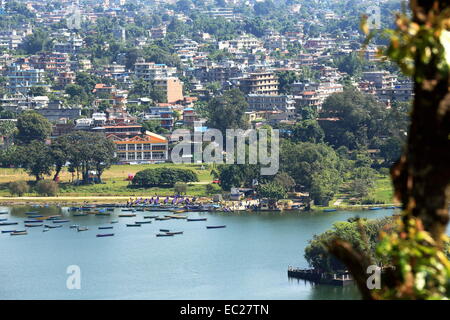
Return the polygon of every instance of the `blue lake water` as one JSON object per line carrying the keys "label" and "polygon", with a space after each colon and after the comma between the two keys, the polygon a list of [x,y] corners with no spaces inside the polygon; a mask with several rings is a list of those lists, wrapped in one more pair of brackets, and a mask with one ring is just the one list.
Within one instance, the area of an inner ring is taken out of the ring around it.
{"label": "blue lake water", "polygon": [[[244,213],[240,214],[222,213],[189,213],[189,217],[207,217],[207,222],[189,222],[182,220],[157,221],[134,228],[126,227],[126,223],[145,220],[142,215],[163,215],[169,212],[136,212],[137,218],[117,218],[120,209],[116,209],[111,217],[94,216],[73,217],[67,208],[50,207],[46,208],[18,207],[0,209],[10,211],[0,217],[11,221],[20,221],[18,226],[1,226],[0,230],[24,229],[25,211],[37,211],[43,215],[61,214],[71,221],[60,228],[44,232],[42,227],[28,228],[28,236],[11,236],[6,233],[0,234],[0,299],[307,299],[358,299],[358,294],[354,286],[342,288],[324,285],[316,285],[287,278],[287,266],[308,267],[303,255],[304,248],[313,235],[329,229],[333,223],[357,216],[371,218],[377,218],[392,214],[393,210],[337,212],[325,213]],[[81,289],[67,290],[67,267],[75,264],[81,269]],[[160,228],[185,232],[173,237],[155,237]],[[90,227],[88,231],[80,232],[69,228],[72,223]],[[119,220],[112,230],[96,230],[100,226],[111,225],[110,220]],[[115,232],[115,237],[97,238],[95,234]],[[206,225],[227,225],[225,229],[206,229]]]}

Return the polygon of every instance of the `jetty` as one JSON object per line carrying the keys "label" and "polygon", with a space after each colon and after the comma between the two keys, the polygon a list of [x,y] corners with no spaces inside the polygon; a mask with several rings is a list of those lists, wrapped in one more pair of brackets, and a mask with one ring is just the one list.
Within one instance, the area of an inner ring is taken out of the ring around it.
{"label": "jetty", "polygon": [[309,281],[320,284],[326,284],[338,286],[345,286],[354,283],[354,280],[349,272],[345,271],[336,273],[328,273],[322,272],[312,269],[299,269],[301,268],[288,267],[288,277],[293,278],[301,279]]}

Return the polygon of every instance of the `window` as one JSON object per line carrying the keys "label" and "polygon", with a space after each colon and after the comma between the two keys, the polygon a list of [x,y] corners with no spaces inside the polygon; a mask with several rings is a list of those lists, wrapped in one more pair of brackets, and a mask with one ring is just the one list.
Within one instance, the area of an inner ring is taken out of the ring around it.
{"label": "window", "polygon": [[144,150],[151,150],[151,144],[144,144]]}
{"label": "window", "polygon": [[142,153],[141,152],[137,152],[136,155],[136,160],[142,160]]}
{"label": "window", "polygon": [[126,160],[126,154],[124,153],[118,153],[118,158],[121,160]]}
{"label": "window", "polygon": [[151,152],[144,152],[144,159],[151,159]]}
{"label": "window", "polygon": [[136,146],[136,150],[142,150],[142,144],[137,144]]}
{"label": "window", "polygon": [[134,144],[128,144],[128,150],[135,150],[136,149],[136,145]]}
{"label": "window", "polygon": [[126,145],[122,144],[118,144],[120,145],[117,145],[117,150],[126,150]]}
{"label": "window", "polygon": [[135,160],[136,158],[136,154],[134,153],[128,153],[128,160]]}

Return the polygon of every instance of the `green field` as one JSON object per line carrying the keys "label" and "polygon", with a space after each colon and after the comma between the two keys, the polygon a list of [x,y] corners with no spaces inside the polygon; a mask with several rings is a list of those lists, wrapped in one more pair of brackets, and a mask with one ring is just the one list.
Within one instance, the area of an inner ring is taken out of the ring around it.
{"label": "green field", "polygon": [[[127,188],[130,182],[127,179],[129,174],[133,175],[137,172],[144,169],[164,166],[176,168],[192,169],[198,176],[200,181],[188,185],[187,194],[195,196],[206,196],[206,185],[212,182],[211,170],[208,165],[199,165],[188,164],[178,165],[169,163],[165,164],[127,165],[114,165],[102,175],[103,184],[84,185],[76,186],[72,183],[72,174],[64,170],[60,175],[60,196],[72,196],[76,197],[83,196],[129,196],[158,195],[165,196],[174,194],[173,188],[153,188],[143,189]],[[21,169],[6,169],[2,168],[0,171],[0,196],[10,196],[7,186],[9,182],[22,180],[23,181],[33,181],[33,178]],[[33,191],[24,196],[38,196]]]}

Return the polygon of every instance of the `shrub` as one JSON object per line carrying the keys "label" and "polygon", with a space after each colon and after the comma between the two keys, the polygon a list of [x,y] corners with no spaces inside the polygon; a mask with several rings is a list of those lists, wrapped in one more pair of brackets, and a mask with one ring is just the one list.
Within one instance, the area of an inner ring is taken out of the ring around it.
{"label": "shrub", "polygon": [[187,185],[186,183],[177,182],[174,186],[174,190],[175,194],[179,195],[186,194],[187,192]]}
{"label": "shrub", "polygon": [[30,189],[28,185],[25,181],[16,181],[8,184],[8,188],[10,193],[13,195],[18,195],[20,198],[24,194],[30,191],[28,190]]}
{"label": "shrub", "polygon": [[209,195],[221,193],[222,189],[221,188],[218,184],[210,184],[206,185],[206,193]]}
{"label": "shrub", "polygon": [[132,181],[132,185],[136,187],[172,187],[178,182],[195,182],[199,181],[197,174],[191,170],[187,169],[165,168],[157,168],[153,169],[147,169],[137,172]]}
{"label": "shrub", "polygon": [[54,181],[50,180],[40,180],[36,185],[36,191],[39,195],[46,196],[55,196],[59,193],[59,188],[58,184]]}

